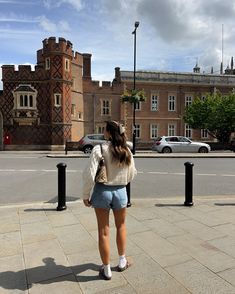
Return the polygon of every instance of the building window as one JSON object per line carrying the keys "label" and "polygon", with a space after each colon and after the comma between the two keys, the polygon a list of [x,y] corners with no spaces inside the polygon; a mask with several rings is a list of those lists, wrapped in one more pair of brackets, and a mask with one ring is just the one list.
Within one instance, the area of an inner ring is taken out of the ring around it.
{"label": "building window", "polygon": [[192,96],[185,96],[185,106],[187,107],[192,104]]}
{"label": "building window", "polygon": [[54,104],[56,107],[60,107],[61,105],[61,94],[55,93],[54,96]]}
{"label": "building window", "polygon": [[158,109],[158,96],[156,94],[152,94],[151,97],[151,111],[157,111]]}
{"label": "building window", "polygon": [[101,125],[103,126],[98,126],[97,129],[97,133],[99,134],[103,134],[105,130],[105,126]]}
{"label": "building window", "polygon": [[82,112],[78,112],[78,119],[81,120],[82,118]]}
{"label": "building window", "polygon": [[37,91],[35,88],[28,84],[21,84],[15,88],[12,92],[14,97],[14,105],[12,113],[13,119],[20,124],[28,125],[32,125],[33,122],[38,121],[38,117],[37,102],[36,103],[37,95]]}
{"label": "building window", "polygon": [[175,136],[175,125],[173,124],[168,124],[168,136]]}
{"label": "building window", "polygon": [[201,98],[202,101],[205,101],[206,97],[206,95],[202,95]]}
{"label": "building window", "polygon": [[102,113],[100,114],[105,115],[110,115],[110,101],[108,100],[102,100]]}
{"label": "building window", "polygon": [[36,109],[36,104],[37,90],[32,87],[31,85],[25,84],[21,84],[12,92],[14,97],[14,109],[28,109],[33,110],[31,109]]}
{"label": "building window", "polygon": [[136,124],[135,127],[136,134],[136,138],[139,139],[141,135],[141,129],[139,124]]}
{"label": "building window", "polygon": [[70,69],[70,60],[66,58],[65,61],[65,71],[69,71]]}
{"label": "building window", "polygon": [[76,79],[74,76],[72,79],[72,90],[76,90]]}
{"label": "building window", "polygon": [[176,109],[176,97],[173,95],[169,95],[168,98],[168,111],[175,111]]}
{"label": "building window", "polygon": [[48,70],[50,69],[50,58],[49,57],[45,59],[45,69]]}
{"label": "building window", "polygon": [[207,129],[201,129],[201,138],[205,139],[208,138],[208,133]]}
{"label": "building window", "polygon": [[141,102],[136,102],[135,105],[135,110],[140,111],[141,109]]}
{"label": "building window", "polygon": [[187,124],[185,124],[185,137],[190,138],[192,138],[192,128]]}
{"label": "building window", "polygon": [[156,124],[151,124],[150,127],[150,138],[152,139],[156,139],[158,136],[158,125]]}
{"label": "building window", "polygon": [[22,108],[34,108],[34,102],[33,95],[29,94],[26,94],[22,95],[22,93],[19,98],[19,107]]}
{"label": "building window", "polygon": [[76,112],[76,105],[74,104],[72,104],[71,109],[71,115],[74,116],[75,116]]}

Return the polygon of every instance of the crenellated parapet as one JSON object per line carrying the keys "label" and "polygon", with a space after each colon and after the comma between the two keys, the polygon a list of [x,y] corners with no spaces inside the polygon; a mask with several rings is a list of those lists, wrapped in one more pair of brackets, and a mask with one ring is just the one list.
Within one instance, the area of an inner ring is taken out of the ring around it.
{"label": "crenellated parapet", "polygon": [[19,65],[17,71],[14,65],[3,65],[2,68],[2,79],[3,81],[7,80],[8,82],[15,81],[34,81],[38,80],[45,79],[48,77],[48,73],[46,72],[42,66],[37,65],[33,71],[31,65]]}
{"label": "crenellated parapet", "polygon": [[43,40],[43,54],[51,54],[52,52],[56,52],[65,53],[71,56],[73,56],[72,50],[72,46],[73,46],[71,42],[66,40],[66,39],[59,37],[58,42],[56,42],[56,37],[51,37]]}
{"label": "crenellated parapet", "polygon": [[47,38],[42,41],[43,45],[43,48],[37,51],[37,64],[43,64],[45,60],[46,57],[49,57],[53,55],[64,55],[68,58],[74,63],[80,65],[82,65],[83,60],[82,55],[82,54],[73,51],[73,45],[70,41],[65,39],[61,37],[58,38],[58,42],[57,43],[56,37],[49,37],[51,38]]}
{"label": "crenellated parapet", "polygon": [[105,92],[110,93],[114,92],[123,87],[123,85],[121,84],[114,84],[110,81],[100,81],[102,82],[95,80],[91,80],[93,81],[90,81],[88,86],[91,92]]}

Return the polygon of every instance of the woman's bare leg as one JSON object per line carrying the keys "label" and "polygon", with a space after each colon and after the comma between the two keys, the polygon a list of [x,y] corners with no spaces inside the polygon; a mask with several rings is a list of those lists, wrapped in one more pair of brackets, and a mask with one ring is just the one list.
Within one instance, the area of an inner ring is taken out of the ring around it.
{"label": "woman's bare leg", "polygon": [[110,251],[109,232],[109,210],[108,210],[101,208],[95,208],[95,211],[97,219],[98,228],[99,246],[99,250],[101,258],[102,261],[104,265],[108,265],[110,262]]}
{"label": "woman's bare leg", "polygon": [[116,242],[119,256],[122,256],[126,254],[126,226],[125,222],[126,216],[126,208],[124,208],[122,209],[113,211],[115,220],[116,232]]}

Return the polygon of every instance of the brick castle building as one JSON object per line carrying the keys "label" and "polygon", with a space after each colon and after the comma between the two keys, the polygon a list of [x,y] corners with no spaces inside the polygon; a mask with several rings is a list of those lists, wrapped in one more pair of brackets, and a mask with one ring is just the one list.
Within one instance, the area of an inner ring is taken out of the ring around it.
{"label": "brick castle building", "polygon": [[[3,91],[0,91],[0,149],[10,150],[45,149],[49,150],[58,149],[64,149],[65,141],[77,141],[86,133],[99,133],[103,131],[106,121],[110,119],[120,121],[126,125],[128,138],[132,139],[133,105],[121,102],[120,97],[126,88],[133,89],[133,71],[123,71],[116,67],[113,82],[107,81],[100,82],[92,80],[91,59],[91,54],[74,52],[72,48],[72,43],[62,38],[49,37],[43,41],[43,48],[37,51],[37,63],[33,71],[29,65],[20,65],[16,71],[14,65],[2,65],[2,71]],[[196,96],[204,98],[207,93],[213,93],[217,90],[225,94],[235,90],[235,77],[233,67],[233,60],[231,60],[231,67],[226,69],[224,74],[208,74],[200,73],[200,69],[197,65],[191,73],[136,71],[136,88],[145,90],[147,100],[136,105],[136,124],[137,146],[148,145],[158,136],[165,135],[184,135],[193,139],[210,140],[205,130],[193,130],[183,121],[182,117],[186,105],[190,104]]]}

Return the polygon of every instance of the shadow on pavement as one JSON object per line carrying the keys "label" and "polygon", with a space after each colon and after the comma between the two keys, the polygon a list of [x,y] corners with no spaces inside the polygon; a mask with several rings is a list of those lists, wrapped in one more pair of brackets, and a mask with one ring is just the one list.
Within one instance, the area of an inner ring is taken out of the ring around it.
{"label": "shadow on pavement", "polygon": [[155,206],[160,207],[181,207],[185,205],[183,204],[155,204]]}
{"label": "shadow on pavement", "polygon": [[[58,265],[54,262],[54,258],[48,257],[43,259],[45,265],[27,269],[15,272],[13,271],[6,271],[0,273],[0,287],[5,289],[20,290],[24,291],[32,288],[32,284],[50,284],[55,282],[55,280],[62,282],[65,281],[71,281],[71,269],[76,278],[76,282],[86,282],[100,279],[99,274],[100,265],[92,263],[88,263],[75,266],[71,267],[67,267],[62,265]],[[80,274],[88,270],[91,270],[95,272],[95,275],[91,276],[89,271],[89,275],[82,275]]]}
{"label": "shadow on pavement", "polygon": [[219,206],[235,206],[235,203],[214,203],[214,205]]}
{"label": "shadow on pavement", "polygon": [[[80,199],[79,197],[66,196],[66,201],[69,202],[76,201]],[[44,203],[57,203],[58,201],[58,196],[56,196],[50,200]]]}

